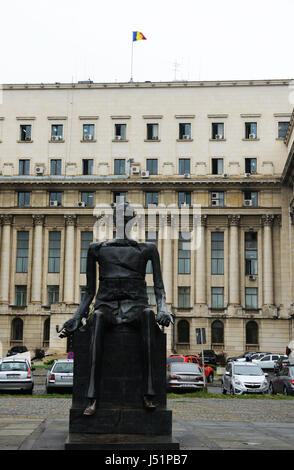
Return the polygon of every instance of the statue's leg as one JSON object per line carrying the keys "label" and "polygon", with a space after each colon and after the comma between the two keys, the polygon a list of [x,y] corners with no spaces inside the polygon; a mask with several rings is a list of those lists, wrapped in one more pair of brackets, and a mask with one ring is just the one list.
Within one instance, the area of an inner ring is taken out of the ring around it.
{"label": "statue's leg", "polygon": [[142,311],[140,324],[143,349],[143,360],[145,389],[144,392],[144,403],[146,408],[152,409],[156,408],[152,401],[155,395],[154,384],[153,362],[154,340],[154,333],[156,324],[155,317],[153,310],[147,308]]}

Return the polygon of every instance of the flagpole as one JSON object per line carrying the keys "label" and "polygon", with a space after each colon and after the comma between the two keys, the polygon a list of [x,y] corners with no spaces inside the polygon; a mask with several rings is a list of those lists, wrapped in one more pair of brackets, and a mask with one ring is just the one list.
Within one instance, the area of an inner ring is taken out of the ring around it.
{"label": "flagpole", "polygon": [[132,41],[131,56],[131,75],[130,82],[134,81],[133,80],[133,43],[134,45],[133,36],[133,32],[132,35]]}

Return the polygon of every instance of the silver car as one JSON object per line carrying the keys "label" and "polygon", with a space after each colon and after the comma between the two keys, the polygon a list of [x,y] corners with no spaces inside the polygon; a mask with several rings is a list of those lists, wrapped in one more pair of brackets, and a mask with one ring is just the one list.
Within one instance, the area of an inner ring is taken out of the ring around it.
{"label": "silver car", "polygon": [[268,387],[267,374],[264,373],[259,366],[251,362],[235,362],[228,362],[221,383],[222,393],[225,394],[227,393],[241,395],[244,393],[261,393],[263,394],[268,392]]}
{"label": "silver car", "polygon": [[203,374],[200,368],[197,364],[192,363],[176,362],[170,362],[167,367],[167,391],[171,392],[174,391],[184,391],[193,390],[191,391],[199,390],[204,388]]}
{"label": "silver car", "polygon": [[0,366],[0,391],[18,391],[27,393],[32,394],[34,385],[34,382],[32,374],[32,369],[29,363],[26,359],[22,359],[10,357],[2,359]]}
{"label": "silver car", "polygon": [[48,371],[46,379],[46,389],[47,393],[51,393],[55,390],[66,389],[72,389],[73,385],[73,359],[65,359],[61,360],[55,360],[50,370]]}

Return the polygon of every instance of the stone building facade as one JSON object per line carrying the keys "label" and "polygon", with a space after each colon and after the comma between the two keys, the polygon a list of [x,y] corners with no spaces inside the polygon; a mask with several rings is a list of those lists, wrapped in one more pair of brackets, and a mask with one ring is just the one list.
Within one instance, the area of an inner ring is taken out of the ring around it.
{"label": "stone building facade", "polygon": [[[148,238],[158,243],[168,304],[176,316],[175,326],[167,329],[168,352],[199,353],[195,331],[199,327],[206,328],[207,348],[233,355],[249,350],[284,352],[286,345],[293,336],[294,267],[293,248],[293,106],[289,97],[291,81],[287,80],[268,81],[104,83],[4,85],[0,112],[0,338],[4,355],[11,346],[23,344],[30,349],[41,348],[62,354],[71,346],[57,337],[56,328],[75,312],[86,284],[85,259],[88,244],[97,239],[98,206],[112,204],[118,195],[141,208],[138,212],[146,224],[133,231],[138,240]],[[188,216],[188,226],[174,229],[173,222],[176,208],[184,208]],[[196,226],[201,242],[197,248],[185,241],[185,234]],[[150,301],[153,306],[152,275],[149,265],[146,276]],[[153,204],[156,215],[152,222],[147,218],[146,207]],[[160,225],[160,213],[168,211],[164,228]],[[114,234],[108,230],[106,239]]]}

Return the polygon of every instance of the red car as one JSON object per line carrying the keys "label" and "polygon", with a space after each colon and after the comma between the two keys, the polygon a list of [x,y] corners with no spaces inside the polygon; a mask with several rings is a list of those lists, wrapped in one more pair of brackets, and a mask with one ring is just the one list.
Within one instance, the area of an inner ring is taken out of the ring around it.
{"label": "red car", "polygon": [[[202,369],[202,359],[195,355],[169,355],[167,359],[167,365],[171,362],[187,362],[194,363],[198,364],[201,369]],[[214,379],[214,372],[213,368],[209,366],[205,366],[205,376],[207,380],[208,383],[212,383]]]}

